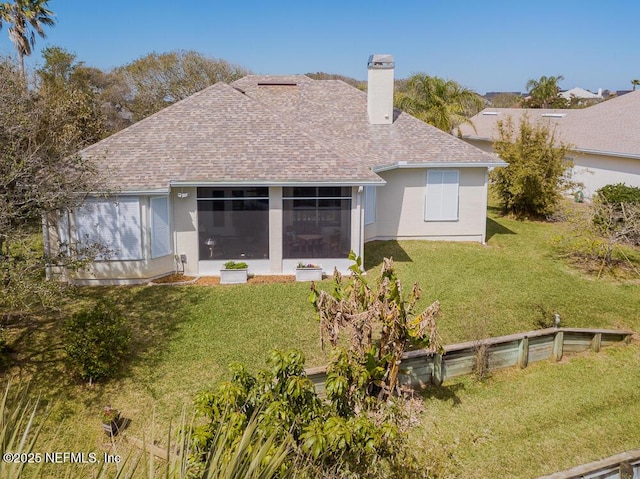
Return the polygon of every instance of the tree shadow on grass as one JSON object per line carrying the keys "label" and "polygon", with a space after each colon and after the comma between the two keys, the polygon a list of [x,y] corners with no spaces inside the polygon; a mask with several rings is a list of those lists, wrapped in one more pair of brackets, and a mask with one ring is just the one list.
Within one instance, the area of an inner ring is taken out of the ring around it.
{"label": "tree shadow on grass", "polygon": [[486,225],[486,241],[489,241],[494,235],[501,234],[499,235],[507,234],[511,235],[516,233],[508,228],[507,228],[491,218],[488,217]]}
{"label": "tree shadow on grass", "polygon": [[464,389],[464,384],[460,383],[456,383],[449,385],[439,385],[441,386],[429,385],[419,392],[421,397],[426,400],[431,398],[446,402],[451,402],[454,407],[455,407],[462,403],[457,393]]}
{"label": "tree shadow on grass", "polygon": [[[159,287],[120,287],[114,288],[98,287],[92,288],[86,287],[75,290],[73,298],[58,311],[46,310],[8,326],[11,333],[11,350],[8,367],[4,374],[5,378],[12,377],[14,381],[31,383],[33,388],[43,393],[44,403],[59,397],[71,397],[76,386],[82,385],[82,380],[72,374],[66,359],[63,329],[66,318],[84,306],[89,307],[101,298],[110,298],[123,313],[131,329],[131,339],[128,356],[114,376],[115,381],[131,376],[134,368],[151,368],[161,362],[171,338],[176,334],[180,325],[189,317],[183,310],[199,300],[199,288]],[[90,403],[93,395],[101,393],[99,388],[85,388],[82,401]]]}
{"label": "tree shadow on grass", "polygon": [[364,267],[366,271],[381,265],[385,257],[389,258],[389,257],[393,258],[394,262],[412,262],[413,260],[396,240],[390,240],[386,241],[373,241],[365,244],[365,255]]}

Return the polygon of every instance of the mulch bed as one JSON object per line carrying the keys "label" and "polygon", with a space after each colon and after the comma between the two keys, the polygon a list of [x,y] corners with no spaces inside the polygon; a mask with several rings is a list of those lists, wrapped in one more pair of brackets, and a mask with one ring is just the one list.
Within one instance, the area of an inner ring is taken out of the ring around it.
{"label": "mulch bed", "polygon": [[185,276],[182,274],[175,273],[155,279],[151,283],[158,284],[177,283],[181,283],[195,280],[197,277]]}
{"label": "mulch bed", "polygon": [[[196,277],[186,276],[179,274],[172,274],[153,280],[151,284],[177,284],[195,282],[191,283],[200,286],[220,285],[220,277],[201,277],[194,281]],[[290,283],[295,282],[295,275],[259,275],[255,276],[249,277],[248,284],[261,284],[284,283]]]}

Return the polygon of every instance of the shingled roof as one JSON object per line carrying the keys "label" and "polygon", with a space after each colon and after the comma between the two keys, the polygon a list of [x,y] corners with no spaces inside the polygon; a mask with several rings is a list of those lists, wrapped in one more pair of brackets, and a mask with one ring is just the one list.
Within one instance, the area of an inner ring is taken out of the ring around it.
{"label": "shingled roof", "polygon": [[111,187],[126,191],[166,190],[172,185],[203,184],[380,184],[385,182],[373,171],[409,164],[440,166],[484,166],[502,163],[499,159],[396,109],[393,125],[369,125],[365,93],[338,80],[313,80],[305,76],[255,76],[251,75],[230,84],[217,83],[81,151],[84,157],[94,159]]}
{"label": "shingled roof", "polygon": [[640,158],[640,90],[582,109],[533,109],[487,108],[472,118],[475,130],[469,125],[463,125],[461,129],[464,137],[489,141],[498,137],[497,122],[511,117],[516,125],[525,114],[533,121],[542,121],[554,126],[559,139],[564,142],[572,145],[578,151],[617,156]]}

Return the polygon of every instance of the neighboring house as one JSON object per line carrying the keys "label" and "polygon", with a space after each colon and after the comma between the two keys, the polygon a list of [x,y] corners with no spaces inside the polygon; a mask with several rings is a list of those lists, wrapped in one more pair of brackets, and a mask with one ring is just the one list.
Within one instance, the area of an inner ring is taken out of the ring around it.
{"label": "neighboring house", "polygon": [[533,122],[546,122],[554,128],[558,140],[572,145],[573,151],[571,158],[575,165],[569,173],[574,181],[584,184],[583,192],[586,197],[591,197],[597,189],[608,184],[622,183],[640,188],[640,90],[582,109],[511,109],[487,108],[471,119],[475,129],[469,125],[461,125],[462,138],[471,144],[491,153],[493,149],[492,145],[498,134],[497,123],[511,117],[516,127],[525,114]]}
{"label": "neighboring house", "polygon": [[573,99],[582,100],[603,100],[602,89],[599,89],[597,94],[581,88],[576,87],[569,90],[561,91],[558,95],[569,101]]}
{"label": "neighboring house", "polygon": [[60,243],[99,243],[107,246],[111,252],[95,261],[90,272],[78,272],[68,279],[85,284],[120,284],[140,282],[178,270],[188,275],[217,275],[226,260],[245,260],[253,274],[292,274],[298,261],[320,263],[325,272],[346,271],[351,262],[347,258],[350,249],[362,256],[364,242],[379,239],[417,239],[485,242],[488,168],[506,163],[393,107],[394,61],[390,55],[373,55],[368,62],[368,94],[337,80],[313,80],[305,76],[248,76],[229,84],[216,84],[145,119],[80,152],[83,157],[93,159],[117,196],[109,200],[94,198],[60,222],[58,229],[47,231],[49,249]]}

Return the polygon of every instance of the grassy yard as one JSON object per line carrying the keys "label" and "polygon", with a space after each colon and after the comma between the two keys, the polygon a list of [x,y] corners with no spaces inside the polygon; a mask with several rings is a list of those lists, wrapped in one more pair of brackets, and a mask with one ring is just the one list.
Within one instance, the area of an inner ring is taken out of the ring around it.
{"label": "grassy yard", "polygon": [[[305,351],[309,366],[324,364],[327,356],[320,348],[317,321],[308,300],[308,284],[287,283],[219,286],[80,288],[75,302],[62,306],[64,314],[44,314],[25,328],[23,322],[10,331],[17,352],[14,366],[3,376],[31,382],[32,390],[42,393],[45,402],[55,405],[51,417],[65,421],[68,427],[59,431],[56,441],[65,450],[91,451],[106,446],[97,416],[100,408],[109,403],[132,420],[128,433],[139,438],[153,430],[163,438],[170,419],[178,417],[184,405],[190,406],[194,394],[224,378],[228,363],[241,360],[254,369],[261,367],[270,348],[297,348]],[[447,474],[465,477],[533,477],[529,470],[548,472],[640,446],[639,347],[635,346],[585,356],[562,365],[544,364],[498,374],[482,384],[470,379],[453,382],[427,395],[423,423],[416,433],[436,441],[439,446],[424,446],[429,456],[439,461]],[[560,261],[552,243],[564,225],[517,221],[503,218],[490,211],[488,245],[414,242],[373,242],[366,246],[366,268],[374,279],[384,256],[393,256],[406,289],[415,280],[423,287],[422,306],[439,299],[444,313],[438,324],[444,344],[534,329],[558,312],[563,326],[621,328],[640,331],[640,284],[637,280],[593,279]],[[59,321],[80,303],[108,295],[123,308],[133,329],[132,355],[119,377],[105,384],[81,385],[65,372]],[[436,451],[445,451],[451,462],[445,465]],[[602,430],[610,437],[605,441],[594,439]],[[636,410],[627,417],[623,405]],[[562,461],[548,459],[560,451]]]}
{"label": "grassy yard", "polygon": [[424,447],[426,461],[434,461],[440,477],[488,478],[499,477],[535,478],[640,447],[640,346],[607,348],[598,354],[588,353],[566,359],[559,363],[543,362],[533,364],[524,370],[514,368],[496,373],[490,380],[481,382],[467,376],[444,384],[442,388],[428,390],[425,394],[425,410],[419,427],[415,429],[414,440],[417,447]]}

